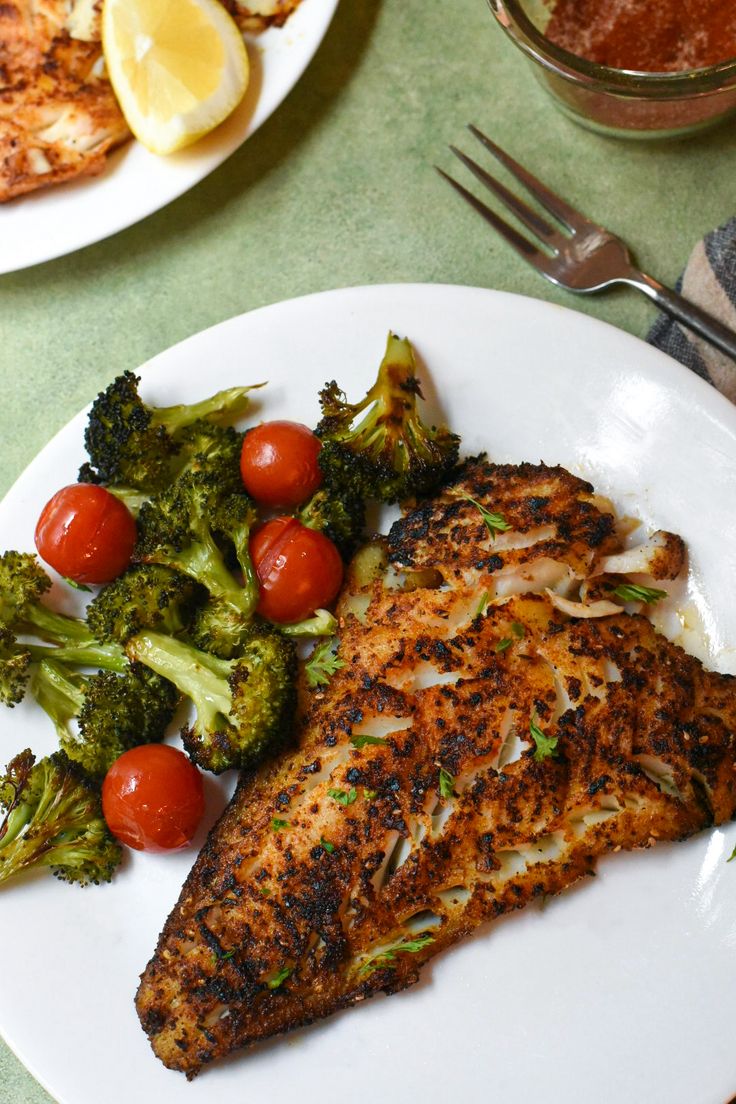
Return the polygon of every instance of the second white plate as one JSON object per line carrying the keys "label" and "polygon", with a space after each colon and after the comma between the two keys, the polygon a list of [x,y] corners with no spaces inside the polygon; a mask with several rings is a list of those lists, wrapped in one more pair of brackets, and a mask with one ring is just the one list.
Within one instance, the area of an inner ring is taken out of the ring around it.
{"label": "second white plate", "polygon": [[134,140],[112,155],[103,175],[39,191],[0,206],[0,274],[11,272],[61,256],[108,237],[147,217],[183,194],[219,166],[270,116],[297,82],[322,41],[339,0],[303,0],[283,28],[273,28],[248,40],[252,71],[251,83],[243,103],[225,123],[190,149],[163,159],[149,152]]}

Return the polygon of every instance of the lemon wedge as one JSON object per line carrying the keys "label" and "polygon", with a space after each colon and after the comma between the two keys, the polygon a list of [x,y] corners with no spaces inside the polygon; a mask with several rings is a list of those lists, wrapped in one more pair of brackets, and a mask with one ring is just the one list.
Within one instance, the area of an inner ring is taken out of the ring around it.
{"label": "lemon wedge", "polygon": [[249,63],[242,37],[234,21],[217,0],[105,0],[102,18],[103,50],[110,80],[130,129],[143,145],[157,154],[168,154],[189,145],[214,128],[231,113],[243,97],[249,80]]}

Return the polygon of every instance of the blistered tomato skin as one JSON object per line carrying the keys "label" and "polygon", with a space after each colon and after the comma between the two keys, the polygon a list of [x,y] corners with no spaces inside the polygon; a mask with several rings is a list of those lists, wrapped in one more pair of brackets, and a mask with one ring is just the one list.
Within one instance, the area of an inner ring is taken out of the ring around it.
{"label": "blistered tomato skin", "polygon": [[336,546],[323,533],[308,528],[292,517],[280,517],[269,520],[253,532],[250,544],[250,552],[260,585],[260,595],[257,610],[261,616],[279,623],[293,623],[309,617],[317,609],[330,606],[338,594],[343,578],[343,563]]}
{"label": "blistered tomato skin", "polygon": [[112,581],[126,569],[130,562],[136,540],[136,523],[126,506],[104,487],[84,483],[65,486],[51,498],[42,511],[35,532],[35,544],[41,558],[62,576],[82,584],[100,584]]}
{"label": "blistered tomato skin", "polygon": [[250,496],[261,505],[273,508],[293,508],[307,500],[320,486],[323,478],[317,459],[322,443],[306,425],[289,421],[273,421],[264,423],[248,431],[244,439],[241,455],[241,473],[244,485]]}
{"label": "blistered tomato skin", "polygon": [[184,753],[168,745],[150,744],[134,748],[124,753],[109,769],[102,787],[103,814],[112,833],[120,842],[133,849],[159,853],[181,849],[191,843],[205,809],[202,775]]}

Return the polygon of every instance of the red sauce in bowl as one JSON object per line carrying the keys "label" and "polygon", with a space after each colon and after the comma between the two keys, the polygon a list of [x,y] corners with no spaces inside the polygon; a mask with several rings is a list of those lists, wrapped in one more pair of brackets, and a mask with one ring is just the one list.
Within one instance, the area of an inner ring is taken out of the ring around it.
{"label": "red sauce in bowl", "polygon": [[736,0],[558,0],[545,33],[547,38],[575,55],[608,67],[651,72],[676,72],[710,66],[736,57]]}

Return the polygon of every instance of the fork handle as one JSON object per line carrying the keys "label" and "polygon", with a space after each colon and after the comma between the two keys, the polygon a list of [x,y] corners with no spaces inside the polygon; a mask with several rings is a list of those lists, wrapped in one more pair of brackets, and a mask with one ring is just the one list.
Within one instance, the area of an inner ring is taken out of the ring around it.
{"label": "fork handle", "polygon": [[624,281],[640,290],[656,303],[662,310],[732,359],[736,360],[736,333],[711,315],[677,293],[646,274],[633,270]]}

